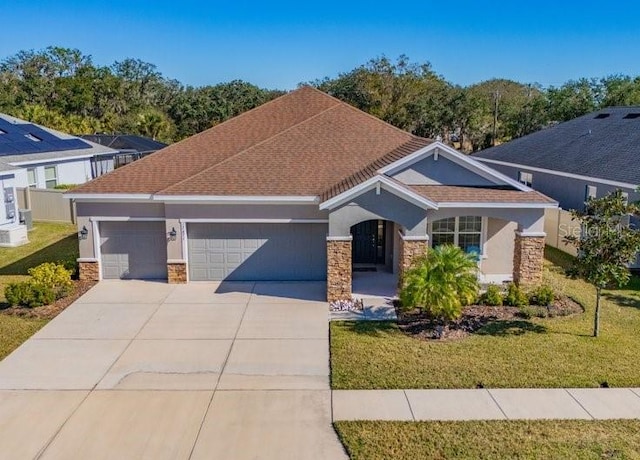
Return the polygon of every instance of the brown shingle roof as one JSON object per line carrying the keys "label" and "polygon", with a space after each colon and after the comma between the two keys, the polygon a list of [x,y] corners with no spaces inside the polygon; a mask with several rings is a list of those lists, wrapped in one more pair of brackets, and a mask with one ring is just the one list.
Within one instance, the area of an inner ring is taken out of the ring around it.
{"label": "brown shingle roof", "polygon": [[315,196],[335,187],[340,188],[363,181],[381,166],[407,155],[430,142],[394,127],[313,88],[304,87],[252,110],[79,187],[72,193],[130,193],[172,195],[308,195]]}
{"label": "brown shingle roof", "polygon": [[408,187],[423,196],[437,203],[455,202],[484,203],[482,202],[499,203],[556,203],[554,200],[536,191],[522,191],[514,189],[481,187],[448,186],[444,185],[412,185]]}

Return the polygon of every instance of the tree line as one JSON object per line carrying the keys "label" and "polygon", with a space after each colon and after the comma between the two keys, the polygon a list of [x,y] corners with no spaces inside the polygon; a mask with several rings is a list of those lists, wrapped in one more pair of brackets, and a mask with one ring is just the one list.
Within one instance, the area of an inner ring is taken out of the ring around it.
{"label": "tree line", "polygon": [[[241,80],[197,87],[186,85],[163,76],[153,64],[130,58],[105,66],[94,64],[92,57],[76,49],[50,47],[39,51],[21,51],[0,61],[0,111],[69,133],[80,134],[100,132],[138,134],[169,142],[188,137],[281,95],[285,91],[263,88]],[[307,83],[415,135],[441,139],[465,151],[475,151],[605,107],[619,105],[640,105],[640,77],[613,75],[600,78],[584,78],[545,88],[540,85],[496,78],[467,86],[453,84],[434,71],[430,63],[413,63],[404,55],[395,60],[379,57],[334,78],[327,77]]]}

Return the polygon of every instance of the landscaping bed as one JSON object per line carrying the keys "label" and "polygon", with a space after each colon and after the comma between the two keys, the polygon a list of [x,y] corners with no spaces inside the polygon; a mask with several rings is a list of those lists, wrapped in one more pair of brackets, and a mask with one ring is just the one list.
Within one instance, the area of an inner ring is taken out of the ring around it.
{"label": "landscaping bed", "polygon": [[17,306],[0,309],[0,314],[23,318],[45,320],[51,320],[95,285],[96,281],[74,281],[72,290],[70,294],[58,300],[51,304],[30,308]]}
{"label": "landscaping bed", "polygon": [[464,307],[460,318],[443,323],[416,309],[409,311],[404,311],[396,306],[396,312],[398,319],[398,326],[401,331],[412,337],[423,340],[451,340],[462,339],[480,330],[491,323],[499,321],[512,321],[522,319],[528,319],[533,316],[541,318],[566,316],[583,313],[584,309],[579,303],[567,296],[558,296],[552,304],[546,307],[536,306],[519,307],[475,305]]}

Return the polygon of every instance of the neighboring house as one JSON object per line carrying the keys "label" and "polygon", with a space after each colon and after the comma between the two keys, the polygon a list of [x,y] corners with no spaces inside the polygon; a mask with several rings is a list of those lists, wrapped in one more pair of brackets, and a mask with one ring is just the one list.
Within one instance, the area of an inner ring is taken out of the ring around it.
{"label": "neighboring house", "polygon": [[204,280],[327,280],[328,301],[351,297],[353,264],[401,273],[431,244],[453,243],[477,255],[483,281],[515,280],[526,284],[541,280],[544,239],[544,210],[558,205],[551,199],[438,142],[413,136],[317,90],[303,87],[70,191],[67,196],[76,201],[80,242],[80,272],[82,279],[123,278],[159,278],[174,283]]}
{"label": "neighboring house", "polygon": [[86,140],[118,150],[118,154],[114,158],[114,169],[120,167],[144,157],[167,146],[166,144],[144,136],[119,134],[92,134],[79,136]]}
{"label": "neighboring house", "polygon": [[640,199],[636,189],[640,183],[640,107],[610,107],[577,118],[540,131],[476,153],[472,157],[558,201],[563,209],[582,209],[588,197],[601,197],[616,189],[622,190],[632,200]]}
{"label": "neighboring house", "polygon": [[15,187],[52,188],[61,184],[82,184],[107,172],[113,170],[113,156],[119,152],[111,148],[103,146],[4,114],[0,114],[0,159],[3,163],[18,168],[15,177]]}
{"label": "neighboring house", "polygon": [[17,246],[28,242],[27,233],[27,227],[19,224],[19,220],[16,190],[16,174],[20,172],[19,168],[14,167],[0,161],[0,176],[1,196],[3,201],[3,205],[0,209],[0,247]]}

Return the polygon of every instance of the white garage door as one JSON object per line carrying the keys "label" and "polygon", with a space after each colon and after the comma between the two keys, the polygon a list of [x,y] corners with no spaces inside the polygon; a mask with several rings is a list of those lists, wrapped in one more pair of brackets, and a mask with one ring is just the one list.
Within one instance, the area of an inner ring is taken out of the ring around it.
{"label": "white garage door", "polygon": [[326,280],[326,240],[327,228],[326,224],[215,224],[193,223],[188,225],[188,255],[190,280],[196,281],[213,280],[230,280],[245,281],[268,280]]}
{"label": "white garage door", "polygon": [[164,222],[140,222],[128,221],[126,222],[100,222],[100,234],[101,262],[104,279],[167,279],[167,246]]}

